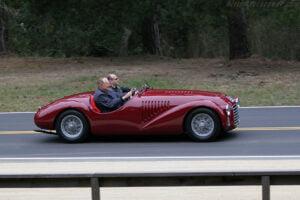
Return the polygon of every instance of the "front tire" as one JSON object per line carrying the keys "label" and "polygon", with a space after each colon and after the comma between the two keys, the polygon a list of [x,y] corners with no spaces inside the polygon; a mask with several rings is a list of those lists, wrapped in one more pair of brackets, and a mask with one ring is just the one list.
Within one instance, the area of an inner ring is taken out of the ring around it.
{"label": "front tire", "polygon": [[55,124],[57,134],[65,141],[71,143],[83,142],[84,141],[88,138],[89,134],[89,125],[86,119],[83,114],[75,110],[68,110],[59,115],[58,119],[56,121],[56,126]]}
{"label": "front tire", "polygon": [[205,108],[198,108],[191,112],[187,117],[185,121],[185,130],[188,136],[194,140],[197,141],[203,142],[216,140],[219,136],[221,131],[221,125],[220,120],[217,114],[213,111],[209,109]]}

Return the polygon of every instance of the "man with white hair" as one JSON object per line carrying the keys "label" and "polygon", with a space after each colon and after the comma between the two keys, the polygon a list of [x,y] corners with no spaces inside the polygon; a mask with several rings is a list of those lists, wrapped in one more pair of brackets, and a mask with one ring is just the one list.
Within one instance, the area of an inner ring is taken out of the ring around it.
{"label": "man with white hair", "polygon": [[117,96],[113,94],[109,90],[111,86],[111,85],[107,78],[100,78],[97,83],[98,85],[98,87],[94,94],[94,100],[98,108],[103,112],[109,112],[115,110],[123,105],[124,102],[132,96],[132,91],[127,92],[126,94],[121,96]]}
{"label": "man with white hair", "polygon": [[109,74],[107,77],[107,78],[111,85],[111,90],[115,96],[116,95],[118,97],[122,97],[124,93],[126,93],[130,91],[132,89],[125,87],[120,87],[119,84],[119,78],[114,74]]}

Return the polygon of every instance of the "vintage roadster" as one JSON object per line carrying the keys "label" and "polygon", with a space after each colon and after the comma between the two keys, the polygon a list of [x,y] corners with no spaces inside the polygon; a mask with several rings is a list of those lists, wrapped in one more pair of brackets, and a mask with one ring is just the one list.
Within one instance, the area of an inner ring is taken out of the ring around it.
{"label": "vintage roadster", "polygon": [[114,111],[104,113],[96,106],[93,97],[93,92],[82,93],[64,97],[53,102],[38,109],[34,118],[35,124],[40,128],[39,132],[52,133],[59,135],[64,140],[68,142],[80,142],[84,141],[91,135],[107,136],[118,135],[167,135],[186,134],[196,141],[212,141],[217,139],[220,134],[233,129],[237,127],[239,123],[239,111],[238,113],[239,102],[238,98],[233,98],[222,93],[192,90],[151,89],[146,87],[136,92],[136,94],[121,107]]}

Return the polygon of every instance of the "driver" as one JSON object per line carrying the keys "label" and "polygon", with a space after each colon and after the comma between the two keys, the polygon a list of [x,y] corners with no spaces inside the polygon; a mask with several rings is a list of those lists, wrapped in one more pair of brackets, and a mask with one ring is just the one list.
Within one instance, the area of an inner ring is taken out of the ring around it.
{"label": "driver", "polygon": [[109,112],[115,110],[123,105],[124,102],[132,96],[132,91],[130,91],[120,97],[118,97],[110,91],[111,84],[110,83],[107,78],[100,78],[97,83],[98,83],[98,87],[95,92],[94,95],[94,99],[97,106],[103,112]]}
{"label": "driver", "polygon": [[131,89],[127,87],[120,87],[119,84],[119,78],[114,74],[109,74],[107,77],[108,81],[110,82],[111,86],[110,90],[114,93],[115,96],[116,94],[116,97],[122,97],[124,93],[126,93],[130,91]]}

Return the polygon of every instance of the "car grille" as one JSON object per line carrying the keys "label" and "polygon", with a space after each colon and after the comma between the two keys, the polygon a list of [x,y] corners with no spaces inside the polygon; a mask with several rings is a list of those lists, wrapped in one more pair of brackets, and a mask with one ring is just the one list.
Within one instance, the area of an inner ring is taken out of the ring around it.
{"label": "car grille", "polygon": [[239,124],[240,118],[239,117],[239,113],[238,106],[236,103],[233,107],[234,125],[237,127]]}

